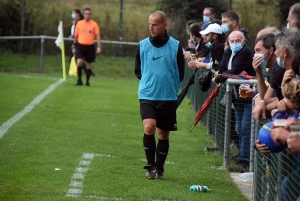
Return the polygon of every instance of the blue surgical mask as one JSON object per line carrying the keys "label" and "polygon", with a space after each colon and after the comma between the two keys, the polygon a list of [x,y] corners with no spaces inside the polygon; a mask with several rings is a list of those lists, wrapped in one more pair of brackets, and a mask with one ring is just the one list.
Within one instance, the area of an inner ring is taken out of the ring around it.
{"label": "blue surgical mask", "polygon": [[254,57],[258,57],[257,56],[262,58],[262,62],[259,67],[262,69],[266,68],[268,61],[271,55],[269,57],[266,61],[264,58],[264,56],[267,51],[267,49],[264,54],[254,54]]}
{"label": "blue surgical mask", "polygon": [[203,16],[203,22],[210,22],[210,18],[207,16]]}
{"label": "blue surgical mask", "polygon": [[284,68],[284,59],[282,62],[280,59],[281,54],[282,54],[284,49],[280,52],[282,53],[278,56],[280,57],[276,57],[276,59],[277,65],[283,68]]}
{"label": "blue surgical mask", "polygon": [[287,22],[286,29],[289,29],[289,24]]}
{"label": "blue surgical mask", "polygon": [[226,34],[230,31],[230,30],[228,26],[228,24],[223,24],[222,26],[221,24],[222,32]]}
{"label": "blue surgical mask", "polygon": [[71,14],[72,19],[75,19],[76,18],[76,14],[74,13]]}
{"label": "blue surgical mask", "polygon": [[205,45],[207,48],[211,48],[213,44],[214,43],[211,43],[210,41],[205,44]]}
{"label": "blue surgical mask", "polygon": [[231,43],[230,48],[233,53],[236,53],[241,50],[243,46],[242,45],[241,43],[236,43],[238,44],[232,44]]}
{"label": "blue surgical mask", "polygon": [[192,37],[191,35],[190,38],[193,44],[197,44],[197,43]]}
{"label": "blue surgical mask", "polygon": [[207,48],[211,48],[214,43],[213,39],[212,39],[205,44],[205,45]]}

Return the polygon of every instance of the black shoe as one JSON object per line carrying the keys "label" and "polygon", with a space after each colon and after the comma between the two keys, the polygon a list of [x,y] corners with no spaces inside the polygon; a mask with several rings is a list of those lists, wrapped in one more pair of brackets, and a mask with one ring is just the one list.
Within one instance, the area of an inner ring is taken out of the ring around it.
{"label": "black shoe", "polygon": [[82,80],[77,80],[76,86],[82,86],[83,85]]}
{"label": "black shoe", "polygon": [[87,86],[90,86],[90,83],[88,82],[87,81],[85,85]]}
{"label": "black shoe", "polygon": [[243,173],[244,172],[248,172],[249,170],[249,161],[243,160],[237,160],[236,163],[236,165],[240,166],[242,170],[241,172]]}
{"label": "black shoe", "polygon": [[96,75],[92,70],[91,72],[91,76],[96,77]]}
{"label": "black shoe", "polygon": [[156,170],[155,178],[158,179],[164,179],[164,176],[162,171]]}
{"label": "black shoe", "polygon": [[218,148],[215,148],[205,147],[205,151],[207,152],[211,152],[218,151]]}
{"label": "black shoe", "polygon": [[235,155],[230,158],[235,161],[237,161],[237,160],[239,156],[239,154]]}
{"label": "black shoe", "polygon": [[148,165],[143,168],[146,169],[147,169],[146,178],[149,179],[155,179],[156,175],[156,168],[154,166]]}

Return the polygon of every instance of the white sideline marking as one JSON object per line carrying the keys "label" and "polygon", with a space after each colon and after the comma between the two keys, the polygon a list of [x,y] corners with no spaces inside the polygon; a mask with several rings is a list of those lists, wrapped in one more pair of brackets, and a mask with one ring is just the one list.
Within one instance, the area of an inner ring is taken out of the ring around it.
{"label": "white sideline marking", "polygon": [[117,156],[113,156],[109,154],[100,154],[88,153],[84,153],[79,163],[78,167],[76,167],[70,183],[70,187],[66,195],[68,197],[72,197],[77,198],[79,197],[96,199],[109,200],[122,200],[122,198],[110,198],[102,196],[90,195],[86,196],[82,196],[82,191],[84,180],[84,178],[89,169],[89,165],[90,165],[94,157],[101,157],[114,158]]}
{"label": "white sideline marking", "polygon": [[[173,165],[174,163],[175,162],[166,161],[165,164],[169,164]],[[139,159],[140,161],[147,162],[147,160],[145,159]]]}
{"label": "white sideline marking", "polygon": [[4,74],[0,74],[0,76],[5,76],[14,77],[18,77],[30,79],[43,79],[54,80],[58,80],[61,78],[53,77],[48,77],[38,76],[22,75],[18,75]]}
{"label": "white sideline marking", "polygon": [[22,111],[15,115],[7,121],[0,126],[0,140],[4,135],[7,131],[8,131],[11,126],[17,122],[24,116],[30,112],[36,105],[40,103],[41,99],[42,100],[58,86],[64,81],[63,79],[59,79],[57,82],[51,85],[44,91],[39,95],[29,104],[25,107]]}

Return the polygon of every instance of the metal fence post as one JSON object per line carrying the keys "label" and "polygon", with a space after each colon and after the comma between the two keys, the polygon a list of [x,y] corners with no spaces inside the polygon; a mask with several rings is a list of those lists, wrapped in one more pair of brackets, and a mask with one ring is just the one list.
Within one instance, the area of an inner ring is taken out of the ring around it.
{"label": "metal fence post", "polygon": [[41,38],[41,45],[40,60],[40,73],[43,73],[43,68],[44,60],[43,62],[44,58],[44,43],[45,39],[44,36],[40,36]]}
{"label": "metal fence post", "polygon": [[225,112],[225,128],[224,145],[224,150],[223,163],[223,167],[226,169],[229,163],[229,146],[230,142],[231,124],[231,119],[232,101],[232,89],[231,85],[227,82],[226,83],[226,107]]}
{"label": "metal fence post", "polygon": [[[256,121],[253,117],[253,115],[250,116],[252,116],[251,121],[251,130],[250,147],[250,157],[249,172],[253,172],[254,170],[254,153],[255,151],[253,145],[254,145],[254,141],[256,136],[256,129],[257,131]],[[253,110],[255,106],[254,107],[255,102],[253,98],[252,103],[252,110]],[[255,92],[255,86],[254,84],[253,89]]]}

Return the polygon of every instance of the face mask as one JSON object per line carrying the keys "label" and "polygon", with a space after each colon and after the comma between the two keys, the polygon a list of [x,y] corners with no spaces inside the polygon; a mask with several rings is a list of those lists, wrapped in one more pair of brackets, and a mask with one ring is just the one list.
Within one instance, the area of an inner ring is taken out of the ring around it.
{"label": "face mask", "polygon": [[287,22],[286,29],[289,29],[289,24]]}
{"label": "face mask", "polygon": [[241,50],[243,46],[242,45],[241,43],[236,43],[238,44],[232,44],[231,43],[230,48],[233,53],[236,53]]}
{"label": "face mask", "polygon": [[76,18],[76,14],[74,13],[71,14],[72,19],[75,19]]}
{"label": "face mask", "polygon": [[254,54],[254,58],[255,57],[257,56],[262,58],[263,59],[261,65],[259,67],[262,69],[266,68],[266,66],[271,55],[269,57],[266,61],[264,58],[264,56],[267,51],[267,49],[264,54]]}
{"label": "face mask", "polygon": [[190,38],[193,44],[197,44],[197,43],[192,37],[191,35]]}
{"label": "face mask", "polygon": [[276,59],[277,65],[283,68],[284,68],[284,60],[282,61],[281,62],[280,57],[284,49],[283,49],[279,57],[276,57]]}
{"label": "face mask", "polygon": [[213,39],[212,39],[205,44],[205,45],[207,48],[211,48],[214,43]]}
{"label": "face mask", "polygon": [[210,18],[207,16],[203,16],[203,22],[210,22]]}
{"label": "face mask", "polygon": [[221,25],[222,31],[222,32],[226,34],[226,32],[227,34],[230,30],[228,26],[228,24],[223,24],[225,25]]}

